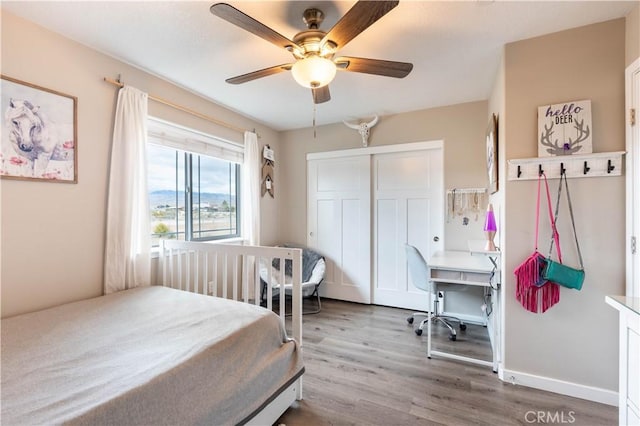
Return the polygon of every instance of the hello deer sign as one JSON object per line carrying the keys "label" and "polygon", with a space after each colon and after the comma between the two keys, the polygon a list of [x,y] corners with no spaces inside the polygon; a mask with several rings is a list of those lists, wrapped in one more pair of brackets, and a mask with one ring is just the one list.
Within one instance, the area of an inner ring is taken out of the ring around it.
{"label": "hello deer sign", "polygon": [[592,127],[591,104],[590,99],[581,101],[571,101],[559,104],[542,106],[538,107],[538,157],[554,156],[592,153]]}

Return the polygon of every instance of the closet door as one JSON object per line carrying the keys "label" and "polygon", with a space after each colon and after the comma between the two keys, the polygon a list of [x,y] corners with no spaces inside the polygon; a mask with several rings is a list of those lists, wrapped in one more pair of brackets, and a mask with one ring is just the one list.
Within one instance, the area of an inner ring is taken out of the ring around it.
{"label": "closet door", "polygon": [[308,225],[307,245],[325,255],[327,267],[325,279],[320,287],[320,296],[362,303],[371,303],[370,256],[370,155],[348,157],[308,160]]}
{"label": "closet door", "polygon": [[[627,107],[626,132],[626,158],[627,214],[627,254],[626,258],[627,270],[626,279],[627,285],[626,296],[640,298],[640,58],[626,69],[626,103]],[[631,117],[633,113],[636,121]]]}
{"label": "closet door", "polygon": [[374,248],[373,252],[374,268],[373,303],[416,310],[427,310],[428,302],[428,294],[414,286],[408,273],[404,246],[407,243],[416,247],[427,261],[434,252],[444,248],[443,168],[442,148],[396,153],[378,154],[373,156],[373,174]]}

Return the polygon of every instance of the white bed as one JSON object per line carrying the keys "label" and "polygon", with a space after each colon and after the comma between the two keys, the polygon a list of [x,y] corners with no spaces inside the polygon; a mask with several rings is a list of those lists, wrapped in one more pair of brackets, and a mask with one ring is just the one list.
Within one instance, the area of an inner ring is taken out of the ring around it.
{"label": "white bed", "polygon": [[[217,284],[242,285],[252,273],[249,265],[254,256],[292,258],[299,268],[299,252],[236,246],[230,249],[221,245],[173,242],[163,253],[161,268],[164,285],[133,289],[2,320],[2,425],[36,424],[246,424],[273,423],[294,399],[301,399],[301,377],[304,371],[301,350],[301,333],[295,328],[301,312],[294,321],[294,340],[287,337],[282,318],[258,306],[194,293],[200,280],[206,294]],[[229,288],[228,293],[251,302],[249,287]],[[168,288],[177,285],[190,284],[191,292]],[[227,269],[241,271],[227,276]],[[218,282],[219,275],[231,279]],[[301,300],[293,310],[300,311]]]}

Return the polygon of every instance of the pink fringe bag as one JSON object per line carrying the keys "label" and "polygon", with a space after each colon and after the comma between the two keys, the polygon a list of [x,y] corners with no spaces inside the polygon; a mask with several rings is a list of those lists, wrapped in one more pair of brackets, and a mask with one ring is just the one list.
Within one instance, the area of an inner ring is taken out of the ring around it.
{"label": "pink fringe bag", "polygon": [[538,252],[538,240],[541,180],[544,179],[546,189],[547,201],[552,232],[552,236],[556,244],[556,249],[559,257],[561,260],[561,254],[559,250],[559,238],[552,212],[550,195],[547,180],[545,175],[541,172],[538,181],[536,217],[536,239],[534,252],[522,263],[514,270],[516,281],[516,298],[521,303],[524,308],[533,313],[544,312],[554,305],[559,302],[560,296],[559,286],[555,283],[547,281],[543,278],[543,271],[546,265],[546,259],[542,254]]}

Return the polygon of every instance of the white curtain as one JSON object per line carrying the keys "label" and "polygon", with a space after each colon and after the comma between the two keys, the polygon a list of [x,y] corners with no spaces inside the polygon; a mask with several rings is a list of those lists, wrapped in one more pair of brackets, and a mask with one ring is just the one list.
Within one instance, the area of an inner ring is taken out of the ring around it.
{"label": "white curtain", "polygon": [[260,156],[256,132],[244,132],[244,160],[242,170],[242,231],[243,239],[251,245],[260,245]]}
{"label": "white curtain", "polygon": [[107,228],[104,273],[104,290],[106,294],[143,285],[150,285],[150,230],[146,165],[148,95],[135,88],[125,86],[119,91],[115,117],[111,156],[109,187],[107,213]]}

